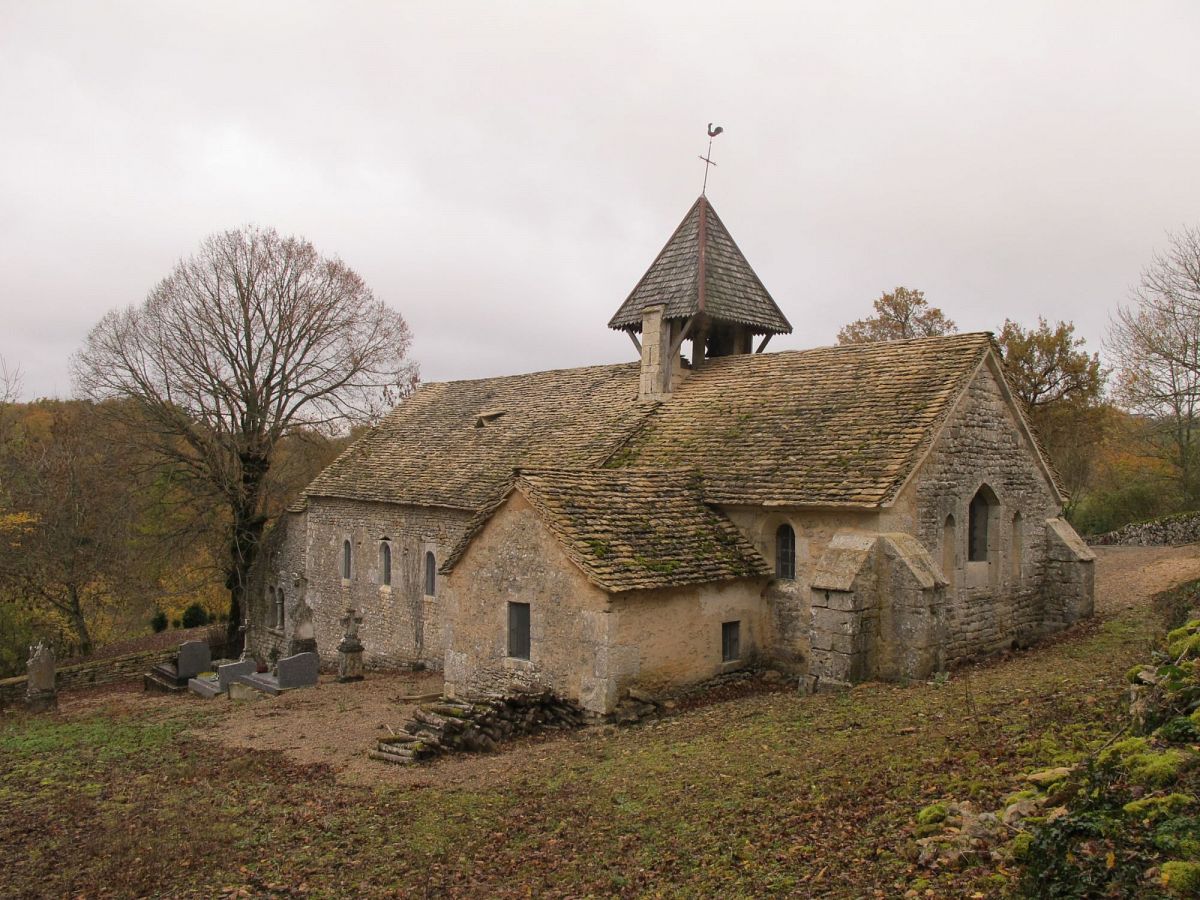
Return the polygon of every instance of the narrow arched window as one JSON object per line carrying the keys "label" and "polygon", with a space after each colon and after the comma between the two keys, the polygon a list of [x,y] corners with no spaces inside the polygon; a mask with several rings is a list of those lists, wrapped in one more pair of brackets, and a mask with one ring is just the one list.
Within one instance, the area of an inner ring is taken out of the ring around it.
{"label": "narrow arched window", "polygon": [[1020,512],[1016,512],[1013,517],[1012,524],[1011,565],[1011,573],[1014,583],[1019,583],[1021,579],[1023,558],[1023,522]]}
{"label": "narrow arched window", "polygon": [[776,533],[776,575],[778,579],[795,580],[795,532],[789,524],[784,524],[779,526]]}
{"label": "narrow arched window", "polygon": [[277,619],[277,596],[275,586],[268,586],[267,590],[268,602],[267,613],[266,617],[268,627],[275,627]]}
{"label": "narrow arched window", "polygon": [[957,541],[954,515],[948,515],[943,523],[942,544],[942,570],[952,589],[956,582],[956,573],[958,562]]}
{"label": "narrow arched window", "polygon": [[998,504],[997,498],[988,486],[984,485],[980,488],[972,499],[969,507],[968,560],[972,562],[985,562],[989,560],[989,553],[991,546],[991,538],[990,531],[992,511]]}
{"label": "narrow arched window", "polygon": [[281,588],[276,595],[276,624],[278,629],[283,630],[285,626],[285,597],[284,592]]}
{"label": "narrow arched window", "polygon": [[390,586],[392,582],[391,559],[391,552],[390,545],[387,541],[380,543],[379,553],[380,585]]}
{"label": "narrow arched window", "polygon": [[435,596],[436,590],[436,560],[433,551],[427,551],[425,555],[425,568],[424,591],[425,595],[430,596]]}
{"label": "narrow arched window", "polygon": [[342,559],[342,576],[343,580],[349,580],[351,577],[352,554],[351,543],[348,539],[343,542]]}

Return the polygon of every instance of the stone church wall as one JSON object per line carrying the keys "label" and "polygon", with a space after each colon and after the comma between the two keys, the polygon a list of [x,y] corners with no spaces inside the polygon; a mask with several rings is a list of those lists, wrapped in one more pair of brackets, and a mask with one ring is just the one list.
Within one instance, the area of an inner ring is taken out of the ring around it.
{"label": "stone church wall", "polygon": [[[252,573],[248,597],[246,645],[250,654],[265,661],[287,655],[298,617],[298,610],[304,598],[306,529],[306,514],[302,512],[285,512],[265,538]],[[269,598],[269,589],[283,590],[285,607],[284,628],[276,628],[275,613]]]}
{"label": "stone church wall", "polygon": [[[994,360],[989,358],[957,405],[933,449],[884,521],[888,530],[913,532],[951,582],[946,590],[945,663],[988,654],[1037,639],[1058,624],[1047,619],[1046,604],[1053,585],[1047,581],[1047,521],[1059,515],[1059,505],[1025,435],[1019,429],[997,379]],[[999,503],[989,519],[989,550],[987,562],[967,561],[969,504],[983,483],[990,487]],[[1014,527],[1014,515],[1020,513],[1020,527]],[[953,529],[946,528],[949,516],[953,517]],[[952,534],[952,548],[945,540]]]}
{"label": "stone church wall", "polygon": [[[548,690],[595,712],[606,713],[617,700],[615,676],[637,661],[612,646],[613,621],[607,595],[589,581],[569,559],[522,495],[514,494],[475,536],[466,554],[444,580],[446,652],[444,670],[448,695],[461,697],[510,691],[515,688]],[[530,604],[530,660],[508,657],[508,602]]]}
{"label": "stone church wall", "polygon": [[[613,679],[618,692],[632,685],[653,693],[703,680],[771,657],[775,641],[773,616],[764,595],[765,579],[745,579],[737,581],[617,594],[611,603],[616,621],[612,645],[625,664]],[[725,622],[739,622],[739,655],[728,663],[722,659],[722,627]]]}
{"label": "stone church wall", "polygon": [[[422,665],[434,668],[442,666],[443,637],[438,582],[431,597],[425,594],[425,553],[432,550],[439,566],[454,545],[471,515],[465,511],[315,497],[309,499],[305,515],[292,515],[265,571],[266,582],[257,591],[259,627],[251,646],[267,654],[275,647],[280,654],[292,639],[296,605],[304,598],[311,616],[317,651],[325,664],[335,663],[342,634],[341,619],[350,605],[362,615],[360,633],[366,666],[383,668]],[[269,601],[265,594],[267,583],[292,581],[291,572],[307,572],[306,581],[291,587],[284,632],[261,627],[270,620]],[[381,584],[379,547],[386,538],[391,546],[391,586]],[[353,552],[349,578],[342,578],[342,543],[348,539]]]}
{"label": "stone church wall", "polygon": [[771,614],[773,642],[770,651],[773,665],[796,674],[806,674],[809,670],[811,653],[812,583],[819,562],[836,534],[848,532],[871,534],[878,530],[879,514],[871,511],[851,511],[763,509],[759,507],[724,507],[723,511],[751,541],[772,568],[776,567],[776,532],[785,522],[793,528],[796,538],[795,580],[771,579],[764,593]]}

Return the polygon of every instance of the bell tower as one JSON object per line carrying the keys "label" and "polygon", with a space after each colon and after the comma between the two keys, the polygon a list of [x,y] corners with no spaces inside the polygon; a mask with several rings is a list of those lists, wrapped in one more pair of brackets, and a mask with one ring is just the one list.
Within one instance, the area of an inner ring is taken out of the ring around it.
{"label": "bell tower", "polygon": [[[641,400],[652,401],[668,396],[685,374],[680,354],[684,341],[691,341],[690,368],[700,368],[708,358],[763,351],[773,334],[792,332],[791,326],[744,257],[705,195],[700,195],[644,275],[610,321],[608,327],[628,333],[642,357]],[[755,351],[753,341],[759,336],[763,337]]]}

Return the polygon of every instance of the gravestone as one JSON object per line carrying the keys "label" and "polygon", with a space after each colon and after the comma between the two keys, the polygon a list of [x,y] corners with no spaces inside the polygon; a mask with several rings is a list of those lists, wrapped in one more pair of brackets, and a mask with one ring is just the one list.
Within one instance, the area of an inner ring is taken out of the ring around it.
{"label": "gravestone", "polygon": [[317,645],[312,617],[312,612],[306,601],[307,579],[297,573],[293,578],[293,584],[299,595],[299,599],[294,614],[294,627],[288,649],[290,656],[308,652],[317,652]]}
{"label": "gravestone", "polygon": [[231,684],[239,675],[251,674],[257,672],[257,662],[252,658],[218,666],[217,674],[220,690],[228,693]]}
{"label": "gravestone", "polygon": [[346,609],[346,615],[340,620],[344,628],[344,636],[338,647],[339,657],[339,682],[346,682],[359,681],[363,679],[363,664],[362,657],[364,648],[358,636],[358,626],[363,622],[363,617],[356,614],[355,608],[351,607]]}
{"label": "gravestone", "polygon": [[176,666],[176,678],[183,680],[188,679],[211,669],[211,653],[207,641],[187,641],[180,645]]}
{"label": "gravestone", "polygon": [[276,682],[279,690],[283,690],[313,686],[317,684],[319,672],[319,656],[315,653],[302,653],[297,655],[283,658],[278,661],[276,669]]}
{"label": "gravestone", "polygon": [[26,706],[31,711],[40,713],[57,707],[55,656],[53,650],[42,642],[30,647],[30,655],[27,661]]}

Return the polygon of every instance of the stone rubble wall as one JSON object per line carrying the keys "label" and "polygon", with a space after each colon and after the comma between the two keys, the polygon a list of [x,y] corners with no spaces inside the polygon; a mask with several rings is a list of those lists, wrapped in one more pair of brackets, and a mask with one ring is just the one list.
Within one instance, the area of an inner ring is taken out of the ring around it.
{"label": "stone rubble wall", "polygon": [[[424,594],[424,556],[432,550],[439,568],[472,515],[466,511],[310,496],[305,514],[289,514],[286,535],[270,552],[252,599],[250,648],[257,655],[267,656],[273,650],[284,656],[292,638],[300,592],[291,585],[294,573],[307,573],[302,596],[310,612],[319,654],[325,666],[337,665],[336,648],[344,633],[340,620],[351,605],[364,617],[360,632],[366,668],[442,667],[444,643],[441,616],[441,578],[439,574],[433,597]],[[281,632],[266,626],[270,615],[267,585],[283,585],[286,595],[285,629]],[[379,546],[385,536],[391,545],[392,585],[381,585]],[[345,539],[352,541],[351,579],[342,579],[342,547]]]}
{"label": "stone rubble wall", "polygon": [[[61,667],[56,671],[56,687],[59,692],[92,686],[138,680],[153,666],[173,658],[178,651],[177,647],[172,647]],[[0,680],[0,708],[20,705],[24,700],[27,679],[25,675]]]}
{"label": "stone rubble wall", "polygon": [[[951,583],[946,590],[944,663],[948,665],[1032,642],[1063,625],[1047,617],[1046,597],[1061,584],[1072,581],[1087,585],[1087,577],[1067,575],[1068,559],[1051,559],[1051,547],[1058,542],[1047,534],[1048,523],[1060,515],[1060,504],[1004,396],[997,374],[989,362],[979,371],[944,427],[933,449],[896,507],[911,509],[915,534]],[[982,484],[989,485],[1000,503],[989,523],[989,561],[967,562],[969,503]],[[948,516],[954,516],[953,547],[944,546],[944,528]],[[1019,549],[1013,516],[1020,512]],[[910,531],[898,521],[889,530]]]}
{"label": "stone rubble wall", "polygon": [[1088,537],[1086,543],[1099,546],[1119,545],[1124,546],[1174,546],[1200,542],[1200,513],[1187,513],[1164,517],[1147,522],[1129,524],[1113,531]]}

